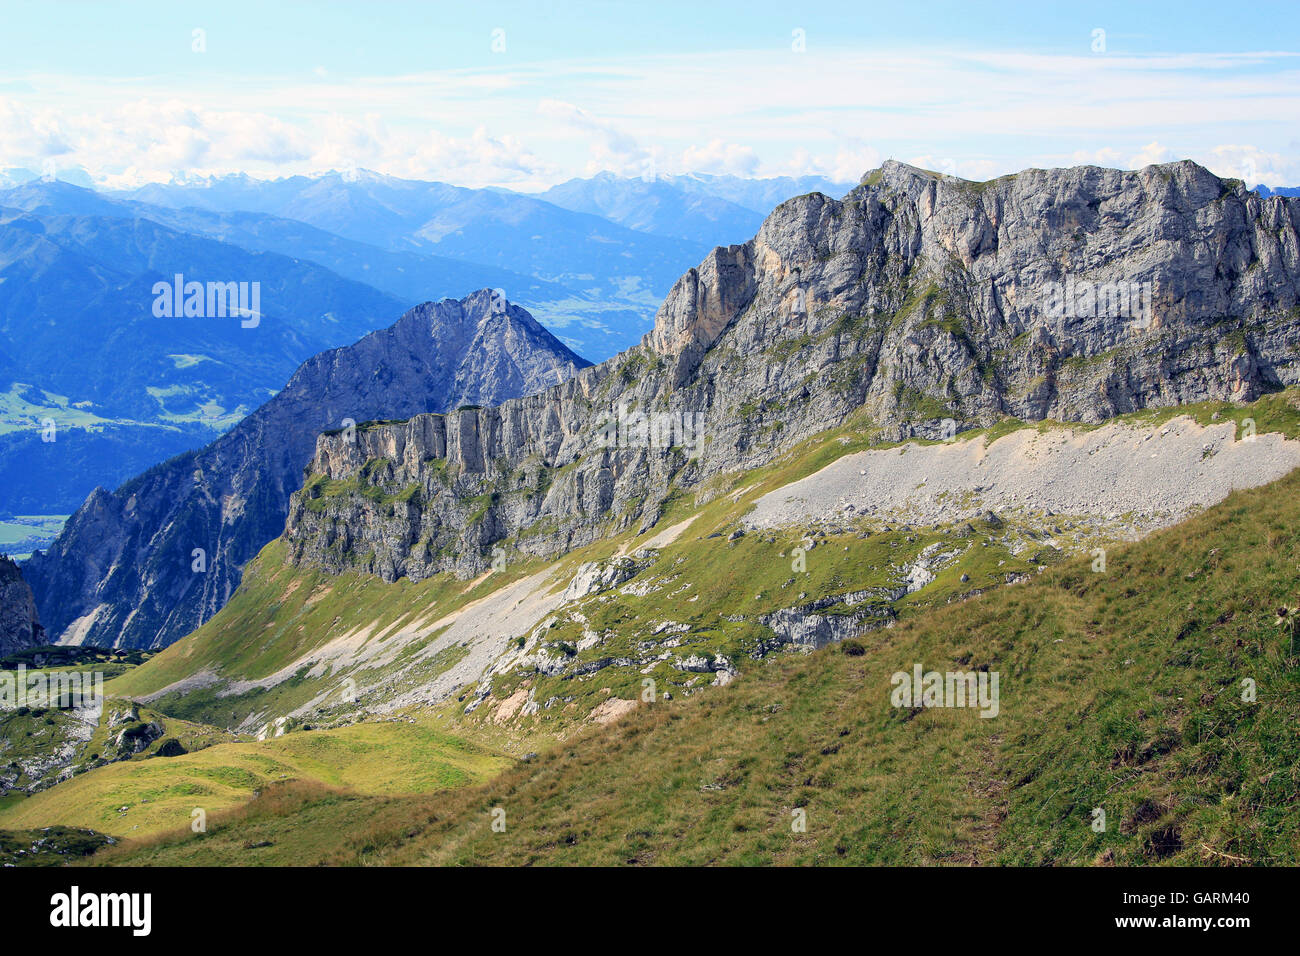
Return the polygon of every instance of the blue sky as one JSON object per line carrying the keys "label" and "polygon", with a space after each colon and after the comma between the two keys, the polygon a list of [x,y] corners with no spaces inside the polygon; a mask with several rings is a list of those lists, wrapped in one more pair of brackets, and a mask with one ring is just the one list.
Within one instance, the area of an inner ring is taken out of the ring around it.
{"label": "blue sky", "polygon": [[978,179],[1026,167],[1090,162],[1127,167],[1189,156],[1219,172],[1273,185],[1300,183],[1300,38],[1295,3],[1253,3],[1239,14],[1222,4],[722,3],[264,3],[0,3],[0,168],[82,169],[109,185],[240,171],[266,176],[363,166],[399,176],[530,189],[606,169],[628,175],[698,171],[759,175],[817,173],[851,180],[889,156]]}

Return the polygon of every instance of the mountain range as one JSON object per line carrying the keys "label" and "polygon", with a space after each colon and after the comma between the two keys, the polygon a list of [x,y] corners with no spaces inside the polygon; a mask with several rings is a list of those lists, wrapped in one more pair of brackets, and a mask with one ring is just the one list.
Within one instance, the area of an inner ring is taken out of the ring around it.
{"label": "mountain range", "polygon": [[[204,445],[275,393],[296,366],[322,349],[351,343],[415,303],[492,287],[530,310],[579,354],[603,358],[637,341],[673,278],[714,244],[740,239],[752,231],[752,220],[685,216],[681,223],[693,238],[660,236],[520,194],[405,181],[363,172],[267,182],[239,176],[111,193],[35,177],[0,191],[0,471],[0,515],[62,515],[74,510],[95,485],[111,487],[166,457]],[[267,320],[253,331],[218,322],[152,316],[153,284],[180,274],[199,281],[257,281],[265,297]],[[702,182],[685,179],[656,191],[687,198]],[[777,180],[750,182],[750,189],[784,191],[800,184]],[[727,181],[716,185],[735,192],[745,181]],[[88,347],[67,350],[70,339]],[[48,421],[58,430],[49,442]]]}
{"label": "mountain range", "polygon": [[[348,396],[283,421],[295,385],[210,449],[233,474],[277,451],[270,496],[232,559],[210,542],[216,574],[151,589],[153,555],[172,528],[222,541],[236,539],[211,517],[191,528],[186,501],[232,501],[240,515],[267,475],[259,463],[248,488],[180,489],[192,469],[183,457],[141,497],[135,480],[113,495],[96,491],[49,553],[28,563],[45,626],[65,640],[152,647],[170,643],[225,604],[246,561],[284,526],[291,561],[417,579],[445,571],[474,575],[489,567],[494,549],[549,558],[617,532],[654,528],[673,498],[731,471],[762,466],[812,435],[864,414],[894,440],[989,425],[1000,417],[1095,421],[1147,407],[1217,398],[1246,401],[1290,381],[1295,293],[1294,209],[1286,199],[1265,200],[1188,162],[1124,174],[1092,168],[1026,173],[977,185],[890,162],[840,202],[817,192],[780,204],[749,243],[716,249],[674,285],[643,344],[533,395],[545,375],[485,390],[502,356],[457,348],[450,355],[476,369],[460,389],[498,399],[461,412],[421,371],[414,387]],[[640,408],[677,423],[707,423],[707,442],[625,450],[601,446],[601,423]],[[316,432],[335,424],[350,403],[354,419],[411,419],[319,441],[308,490],[288,502]],[[1124,287],[1123,308],[1053,309],[1050,290],[1067,282],[1081,289]],[[105,534],[101,524],[130,501],[129,530]],[[1220,251],[1214,265],[1190,268],[1191,251],[1206,242]],[[554,344],[542,350],[570,370],[583,364]],[[321,395],[320,376],[301,370],[293,381]],[[237,456],[224,450],[250,432],[260,437]],[[189,550],[171,543],[165,562]],[[357,547],[356,528],[367,528],[365,548]]]}
{"label": "mountain range", "polygon": [[[3,386],[0,444],[6,477],[0,511],[35,514],[67,513],[97,484],[114,484],[171,454],[199,445],[233,425],[275,393],[299,363],[322,350],[351,343],[403,310],[404,301],[309,262],[277,254],[254,252],[166,227],[149,220],[83,215],[34,215],[9,208],[0,213],[0,382]],[[156,284],[173,284],[177,273],[202,282],[257,282],[262,314],[253,328],[236,318],[155,316]]]}
{"label": "mountain range", "polygon": [[357,423],[479,403],[492,404],[533,392],[587,365],[522,310],[485,290],[462,299],[425,304],[406,313],[392,327],[367,335],[352,345],[322,352],[302,365],[275,396],[210,445],[159,464],[110,492],[98,487],[80,507],[47,551],[34,554],[24,566],[50,636],[64,643],[147,648],[166,646],[195,628],[221,608],[238,585],[244,564],[282,530],[290,493],[298,488],[318,432],[331,429],[352,438]]}
{"label": "mountain range", "polygon": [[[892,440],[941,437],[945,420],[956,430],[988,426],[1001,417],[1093,422],[1138,409],[1218,398],[1245,401],[1296,381],[1300,255],[1293,242],[1299,207],[1289,199],[1264,199],[1189,162],[1125,173],[1086,166],[1064,171],[1033,171],[978,185],[889,162],[841,202],[817,193],[783,202],[749,243],[716,249],[672,288],[643,344],[539,394],[490,408],[384,426],[350,447],[322,438],[312,469],[328,483],[354,479],[371,458],[364,480],[387,493],[414,485],[423,493],[388,536],[358,553],[334,528],[373,524],[373,504],[360,491],[333,497],[324,508],[302,494],[291,507],[287,538],[294,559],[338,571],[349,567],[392,576],[480,572],[496,543],[548,558],[620,531],[654,527],[675,495],[695,493],[722,474],[761,466],[804,440],[862,414]],[[601,445],[602,423],[629,409],[708,425],[704,442],[612,449]],[[1069,309],[1053,304],[1053,289],[1067,285],[1081,294]],[[485,462],[510,462],[508,483]],[[482,520],[469,520],[485,496],[492,502]],[[395,458],[379,449],[408,447],[419,452]],[[1096,288],[1115,292],[1114,302],[1099,305]],[[436,477],[424,462],[445,459]]]}
{"label": "mountain range", "polygon": [[[1034,170],[978,184],[888,162],[841,199],[814,192],[779,203],[747,241],[713,249],[674,283],[641,343],[589,368],[491,290],[414,310],[390,330],[309,361],[279,395],[218,443],[87,501],[52,549],[26,565],[44,625],[63,639],[163,649],[112,678],[103,719],[3,717],[8,750],[0,787],[31,794],[0,809],[4,829],[65,825],[139,836],[111,857],[132,862],[987,862],[1046,863],[1295,861],[1295,827],[1284,807],[1295,750],[1294,656],[1272,610],[1294,590],[1293,473],[1300,464],[1300,199],[1262,196],[1187,161],[1125,171],[1086,167]],[[890,686],[928,670],[994,689],[978,708],[894,696]],[[208,834],[188,829],[196,791],[215,813]],[[512,839],[494,836],[486,811],[507,805]],[[1088,825],[1099,806],[1117,823],[1102,832]]]}
{"label": "mountain range", "polygon": [[855,184],[834,182],[819,176],[787,177],[749,181],[738,177],[697,174],[638,179],[603,173],[589,179],[573,179],[538,194],[538,198],[570,210],[601,216],[628,228],[672,238],[694,239],[703,236],[715,239],[713,245],[727,245],[730,240],[754,234],[770,210],[786,199],[815,191],[838,197],[850,191]]}

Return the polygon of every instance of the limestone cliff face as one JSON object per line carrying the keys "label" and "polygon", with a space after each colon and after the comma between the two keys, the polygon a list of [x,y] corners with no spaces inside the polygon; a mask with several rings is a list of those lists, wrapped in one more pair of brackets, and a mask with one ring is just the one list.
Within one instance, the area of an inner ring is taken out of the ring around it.
{"label": "limestone cliff face", "polygon": [[41,625],[32,593],[16,563],[6,556],[0,554],[0,654],[7,654],[13,651],[42,645],[48,643]]}
{"label": "limestone cliff face", "polygon": [[500,302],[486,289],[462,299],[425,304],[409,311],[393,327],[370,334],[353,345],[324,352],[303,364],[281,392],[228,433],[205,448],[157,466],[111,493],[98,488],[75,514],[48,552],[34,554],[25,567],[49,631],[66,643],[154,648],[173,642],[219,611],[238,585],[244,564],[283,530],[290,495],[300,484],[319,432],[343,427],[345,421],[402,418],[419,412],[498,402],[542,389],[588,366],[520,308]]}
{"label": "limestone cliff face", "polygon": [[[719,472],[758,466],[810,435],[858,416],[879,426],[883,437],[938,436],[951,419],[960,428],[989,424],[1001,415],[1095,422],[1125,411],[1210,399],[1251,400],[1267,389],[1300,381],[1300,200],[1261,197],[1188,161],[1125,172],[1091,167],[1033,170],[979,185],[890,162],[840,202],[815,193],[786,202],[770,215],[753,241],[716,251],[675,285],[641,345],[538,395],[487,408],[416,417],[318,441],[309,482],[291,501],[286,534],[293,560],[334,570],[357,567],[390,578],[451,570],[465,576],[521,554],[554,555],[616,529],[652,526],[670,493],[700,494]],[[655,429],[691,424],[668,441],[643,440],[638,414]]]}

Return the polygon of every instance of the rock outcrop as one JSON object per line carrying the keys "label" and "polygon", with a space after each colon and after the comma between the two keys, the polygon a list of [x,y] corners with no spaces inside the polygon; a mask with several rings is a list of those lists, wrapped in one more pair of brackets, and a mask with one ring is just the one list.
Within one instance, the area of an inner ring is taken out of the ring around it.
{"label": "rock outcrop", "polygon": [[880,438],[938,437],[1006,417],[1096,422],[1127,411],[1212,399],[1246,401],[1300,378],[1300,200],[1261,197],[1188,161],[1123,172],[1092,167],[1028,171],[983,184],[943,177],[891,161],[840,202],[815,193],[779,205],[751,242],[716,251],[675,285],[641,345],[536,395],[485,408],[430,414],[318,441],[310,479],[291,504],[285,533],[291,560],[332,570],[359,568],[389,579],[451,571],[466,577],[518,554],[552,556],[617,530],[650,528],[674,493],[707,497],[712,476],[765,464],[806,437],[852,420],[874,426]]}
{"label": "rock outcrop", "polygon": [[321,353],[302,365],[281,392],[216,442],[151,469],[112,492],[100,488],[91,494],[47,552],[34,554],[24,567],[51,635],[66,643],[122,647],[158,648],[174,642],[220,610],[238,585],[244,564],[283,530],[290,494],[299,488],[319,432],[334,428],[339,436],[352,435],[348,422],[400,418],[419,412],[494,404],[546,388],[587,365],[522,310],[483,290],[463,299],[424,304],[409,311],[392,327],[368,335],[353,345]]}
{"label": "rock outcrop", "polygon": [[7,556],[0,555],[0,655],[48,643],[37,610],[32,591],[25,580],[17,564]]}

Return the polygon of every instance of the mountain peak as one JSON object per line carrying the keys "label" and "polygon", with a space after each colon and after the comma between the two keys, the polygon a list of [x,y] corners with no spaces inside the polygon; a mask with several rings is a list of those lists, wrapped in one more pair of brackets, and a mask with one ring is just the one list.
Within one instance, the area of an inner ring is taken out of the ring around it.
{"label": "mountain peak", "polygon": [[863,174],[859,186],[905,188],[910,185],[949,182],[984,188],[993,184],[1014,183],[1028,177],[1059,181],[1081,180],[1091,175],[1102,175],[1110,177],[1131,177],[1147,183],[1156,177],[1167,178],[1172,177],[1185,184],[1202,186],[1235,181],[1218,176],[1203,166],[1190,159],[1183,159],[1131,169],[1121,169],[1091,165],[1046,168],[1030,167],[988,180],[969,180],[962,177],[913,165],[889,158],[878,167]]}
{"label": "mountain peak", "polygon": [[[943,270],[957,264],[978,282],[1043,285],[1048,264],[1037,261],[1042,249],[1054,248],[1053,272],[1084,273],[1099,256],[1123,256],[1130,228],[1158,236],[1167,228],[1157,211],[1174,210],[1190,220],[1204,216],[1224,195],[1247,196],[1246,191],[1188,159],[1126,171],[1089,166],[1027,170],[983,183],[973,182],[890,160],[864,177],[850,204],[814,192],[785,201],[768,215],[755,237],[742,245],[717,248],[678,281],[657,313],[655,327],[642,342],[660,355],[678,357],[678,382],[732,322],[765,293],[784,303],[791,323],[807,322],[805,309],[824,307],[847,296],[842,289],[871,262],[911,282],[948,281]],[[1151,267],[1129,263],[1126,281],[1151,281]],[[826,287],[812,306],[805,303],[817,276]],[[1018,244],[1034,235],[1038,252]],[[1027,314],[1019,322],[1027,326],[1043,318]],[[1189,289],[1177,309],[1198,296]],[[1218,212],[1209,217],[1226,229]],[[1091,258],[1078,258],[1086,248]]]}
{"label": "mountain peak", "polygon": [[[50,634],[88,644],[158,648],[174,642],[220,609],[240,581],[244,564],[283,530],[290,495],[299,485],[320,431],[376,420],[404,419],[427,411],[448,411],[463,405],[493,405],[542,390],[590,365],[559,342],[526,311],[484,288],[465,297],[419,304],[387,328],[370,333],[353,344],[322,352],[303,363],[280,392],[224,435],[197,452],[157,466],[109,493],[98,489],[73,516],[47,552],[34,554],[25,569]],[[215,529],[205,545],[209,565],[200,585],[194,588],[187,563],[151,564],[154,553],[189,553],[194,527]],[[119,568],[108,585],[100,586],[98,568]],[[74,633],[78,618],[87,623]]]}

